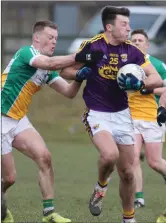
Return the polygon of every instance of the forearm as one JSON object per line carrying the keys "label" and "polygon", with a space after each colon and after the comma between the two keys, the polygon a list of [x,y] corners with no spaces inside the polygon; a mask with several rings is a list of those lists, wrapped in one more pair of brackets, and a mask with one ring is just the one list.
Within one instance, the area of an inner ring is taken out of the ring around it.
{"label": "forearm", "polygon": [[153,92],[155,95],[159,95],[160,96],[166,89],[166,87],[163,87],[159,88],[155,88]]}
{"label": "forearm", "polygon": [[79,82],[73,81],[72,83],[68,85],[68,88],[67,86],[65,93],[64,91],[64,96],[65,96],[72,99],[73,98],[76,96],[81,86],[81,83]]}
{"label": "forearm", "polygon": [[160,76],[158,75],[150,75],[147,77],[148,78],[144,80],[145,88],[148,89],[153,89],[158,88],[163,86],[163,82]]}
{"label": "forearm", "polygon": [[60,56],[55,56],[50,58],[50,66],[49,70],[55,70],[62,69],[69,66],[73,65],[75,62],[75,54],[70,54],[72,55]]}
{"label": "forearm", "polygon": [[164,106],[162,107],[166,108],[166,89],[163,94],[162,92],[161,98],[160,96],[160,101],[159,102],[160,106]]}
{"label": "forearm", "polygon": [[84,65],[80,63],[75,63],[75,65],[62,69],[60,73],[60,76],[64,78],[64,79],[71,80],[75,80],[77,71]]}
{"label": "forearm", "polygon": [[50,57],[43,55],[41,55],[34,59],[32,63],[32,66],[38,68],[46,70],[56,70],[61,69],[68,66],[73,65],[75,62],[75,54],[70,54],[72,55],[62,56],[56,56]]}
{"label": "forearm", "polygon": [[60,75],[62,77],[65,79],[70,80],[75,80],[77,70],[76,70],[72,67],[67,67],[69,68],[65,68],[61,70]]}

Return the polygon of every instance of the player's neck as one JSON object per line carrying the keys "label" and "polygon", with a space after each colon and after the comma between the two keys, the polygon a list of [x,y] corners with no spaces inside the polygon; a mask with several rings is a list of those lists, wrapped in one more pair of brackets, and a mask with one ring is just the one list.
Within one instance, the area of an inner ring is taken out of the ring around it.
{"label": "player's neck", "polygon": [[37,43],[33,42],[32,41],[32,46],[37,50],[40,52],[41,52],[40,47]]}
{"label": "player's neck", "polygon": [[122,43],[117,40],[112,36],[106,32],[104,33],[106,42],[114,46],[120,45]]}

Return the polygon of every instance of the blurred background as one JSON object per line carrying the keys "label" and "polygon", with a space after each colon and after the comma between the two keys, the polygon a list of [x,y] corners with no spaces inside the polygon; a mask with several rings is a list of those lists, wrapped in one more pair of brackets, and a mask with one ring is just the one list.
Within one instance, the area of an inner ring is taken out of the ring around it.
{"label": "blurred background", "polygon": [[[33,24],[38,20],[48,19],[53,21],[58,24],[59,30],[59,38],[55,53],[58,54],[65,54],[71,52],[76,51],[82,38],[87,38],[96,35],[102,28],[100,16],[100,11],[103,7],[111,2],[106,1],[83,1],[85,2],[73,1],[68,2],[62,1],[47,1],[49,2],[41,1],[39,4],[39,1],[2,1],[2,40],[3,64],[7,64],[12,54],[22,45],[30,44],[31,40],[31,33]],[[156,55],[162,53],[160,49],[166,39],[166,2],[162,1],[112,1],[110,5],[125,6],[130,6],[131,16],[131,29],[140,28],[144,28],[148,33],[151,40],[156,43],[156,46],[151,47],[152,49],[151,53]],[[162,59],[166,59],[164,55]]]}
{"label": "blurred background", "polygon": [[[73,222],[113,222],[117,223],[121,221],[121,207],[117,187],[119,179],[115,171],[109,190],[104,202],[104,208],[103,213],[97,219],[90,215],[87,206],[90,195],[97,178],[97,164],[98,154],[91,142],[88,135],[85,130],[81,120],[85,107],[82,96],[83,85],[77,96],[72,100],[65,98],[46,86],[38,93],[34,96],[28,116],[35,127],[40,133],[44,139],[52,155],[52,161],[56,174],[56,183],[55,187],[56,195],[56,211],[65,216],[71,218]],[[62,55],[76,52],[79,46],[82,41],[95,35],[102,29],[100,17],[100,10],[106,5],[110,4],[116,6],[128,6],[131,12],[131,28],[144,28],[147,32],[151,41],[149,53],[161,59],[166,62],[166,2],[162,1],[84,1],[80,2],[76,1],[72,1],[68,2],[62,1],[2,1],[1,6],[1,24],[2,71],[5,67],[14,53],[22,46],[31,44],[31,38],[32,28],[35,22],[39,20],[51,20],[58,24],[59,30],[59,36],[57,46],[55,51],[55,55]],[[18,175],[16,185],[9,191],[8,204],[14,216],[16,222],[41,222],[41,198],[38,186],[36,182],[37,170],[35,164],[20,153],[14,150],[14,154]],[[145,222],[154,223],[158,215],[163,211],[166,206],[166,201],[163,189],[165,186],[163,180],[159,174],[154,173],[144,161],[143,166],[145,180],[145,185],[144,189],[146,200],[146,208],[137,211],[136,215],[139,223]],[[166,158],[166,147],[163,152]]]}

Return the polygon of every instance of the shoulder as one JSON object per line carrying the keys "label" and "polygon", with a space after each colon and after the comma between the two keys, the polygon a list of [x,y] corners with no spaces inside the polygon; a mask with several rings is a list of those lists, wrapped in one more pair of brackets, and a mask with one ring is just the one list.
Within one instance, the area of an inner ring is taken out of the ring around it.
{"label": "shoulder", "polygon": [[90,43],[94,43],[102,40],[105,40],[104,35],[104,33],[100,34],[99,34],[95,36],[89,40]]}
{"label": "shoulder", "polygon": [[95,45],[102,41],[106,42],[104,36],[103,32],[102,34],[95,35],[95,36],[87,40],[83,41],[81,45],[80,44],[80,49],[82,49],[86,46]]}
{"label": "shoulder", "polygon": [[20,47],[20,52],[24,53],[28,53],[29,52],[34,55],[37,55],[41,53],[32,46],[33,45],[27,45],[29,46],[25,46],[21,48]]}
{"label": "shoulder", "polygon": [[143,53],[144,54],[142,50],[133,44],[130,40],[127,40],[123,43],[126,45],[131,48],[139,51]]}
{"label": "shoulder", "polygon": [[134,54],[146,57],[146,55],[141,49],[136,46],[129,40],[128,40],[124,42],[124,46],[125,44],[126,46],[131,53]]}
{"label": "shoulder", "polygon": [[155,57],[150,55],[149,57],[150,61],[160,64],[164,64],[164,62],[159,59]]}

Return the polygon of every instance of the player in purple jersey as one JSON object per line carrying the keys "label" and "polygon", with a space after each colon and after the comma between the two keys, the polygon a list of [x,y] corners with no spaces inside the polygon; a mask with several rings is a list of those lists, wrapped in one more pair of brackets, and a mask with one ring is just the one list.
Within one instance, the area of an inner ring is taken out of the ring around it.
{"label": "player in purple jersey", "polygon": [[[134,131],[132,121],[128,107],[127,93],[120,89],[117,83],[117,72],[124,65],[132,63],[141,65],[148,77],[144,82],[139,80],[129,72],[127,76],[121,79],[121,85],[125,89],[131,89],[138,90],[144,87],[149,88],[158,87],[162,86],[162,80],[155,69],[146,58],[144,54],[128,40],[128,35],[130,31],[129,19],[130,11],[126,8],[121,8],[106,6],[102,12],[102,18],[104,33],[99,34],[89,40],[82,43],[80,47],[80,51],[93,50],[102,50],[104,54],[103,58],[95,64],[90,66],[93,72],[87,81],[84,89],[83,96],[87,109],[83,117],[83,121],[91,137],[93,143],[99,152],[98,175],[98,181],[95,186],[89,203],[89,207],[91,214],[96,216],[100,215],[102,208],[102,204],[103,198],[107,190],[109,178],[116,164],[120,179],[120,196],[122,200],[123,214],[123,223],[135,223],[134,210],[134,194],[135,190],[133,169],[134,153]],[[61,75],[67,79],[74,79],[76,72],[83,64],[76,63],[75,65],[62,70]]]}

